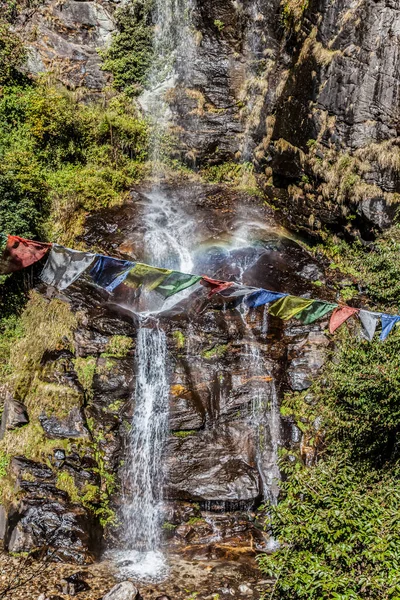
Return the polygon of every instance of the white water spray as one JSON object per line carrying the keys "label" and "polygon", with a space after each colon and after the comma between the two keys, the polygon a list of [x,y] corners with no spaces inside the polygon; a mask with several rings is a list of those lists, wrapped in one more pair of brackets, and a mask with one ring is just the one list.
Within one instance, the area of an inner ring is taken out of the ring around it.
{"label": "white water spray", "polygon": [[160,550],[162,487],[163,483],[161,466],[168,427],[168,406],[169,388],[167,372],[166,337],[164,331],[157,329],[140,328],[138,333],[136,354],[137,366],[137,376],[135,394],[135,404],[127,463],[124,475],[124,500],[122,513],[126,551],[122,571],[128,575],[142,579],[157,579],[165,574],[165,562]]}

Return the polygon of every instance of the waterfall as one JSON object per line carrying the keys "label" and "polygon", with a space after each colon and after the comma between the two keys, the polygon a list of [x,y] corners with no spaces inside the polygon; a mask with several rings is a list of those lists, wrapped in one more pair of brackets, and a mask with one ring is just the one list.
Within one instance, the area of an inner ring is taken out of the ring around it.
{"label": "waterfall", "polygon": [[[185,80],[189,78],[195,50],[195,44],[193,39],[191,26],[192,0],[154,0],[154,35],[153,42],[154,60],[149,72],[146,88],[139,99],[140,103],[153,125],[152,132],[151,147],[152,161],[156,165],[162,160],[162,151],[163,139],[171,118],[171,112],[168,105],[167,93],[176,85],[179,71],[180,77]],[[157,175],[157,165],[153,166],[155,170]]]}
{"label": "waterfall", "polygon": [[133,577],[154,579],[163,575],[165,571],[165,562],[160,550],[162,487],[162,472],[161,468],[164,446],[168,430],[168,410],[169,388],[166,365],[166,337],[164,332],[156,327],[151,329],[143,327],[138,332],[136,355],[137,375],[135,393],[135,405],[127,459],[123,478],[124,492],[122,517],[124,529],[124,543],[127,551],[124,555],[123,572]]}
{"label": "waterfall", "polygon": [[[279,492],[278,483],[280,479],[280,472],[278,466],[278,453],[281,436],[281,420],[277,394],[274,380],[269,381],[265,379],[266,373],[259,342],[253,332],[252,326],[248,324],[249,312],[247,308],[242,314],[242,318],[245,325],[245,350],[242,363],[248,377],[253,380],[250,420],[254,433],[257,466],[262,484],[263,499],[272,504],[276,504]],[[268,323],[265,311],[264,313],[261,330],[262,335],[265,339],[268,330]]]}

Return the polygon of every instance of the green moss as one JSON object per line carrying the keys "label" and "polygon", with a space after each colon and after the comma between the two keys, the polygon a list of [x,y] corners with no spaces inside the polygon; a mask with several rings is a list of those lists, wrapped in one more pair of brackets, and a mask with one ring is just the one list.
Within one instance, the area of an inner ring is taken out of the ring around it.
{"label": "green moss", "polygon": [[11,459],[10,455],[0,450],[0,480],[7,476],[8,471],[8,467]]}
{"label": "green moss", "polygon": [[0,377],[4,380],[5,377],[10,374],[12,370],[12,366],[10,363],[11,352],[13,347],[23,336],[24,331],[20,320],[16,315],[12,315],[5,318],[0,321]]}
{"label": "green moss", "polygon": [[72,312],[67,304],[58,300],[47,301],[34,291],[26,308],[21,317],[19,326],[18,339],[11,347],[9,356],[8,367],[10,374],[10,379],[17,394],[23,398],[28,394],[33,382],[41,370],[41,359],[46,351],[59,350],[63,348],[73,349],[73,332],[77,324],[77,317]]}
{"label": "green moss", "polygon": [[225,27],[225,23],[222,21],[218,19],[214,20],[214,25],[218,30],[221,33],[223,31]]}
{"label": "green moss", "polygon": [[18,429],[6,432],[4,437],[0,442],[0,453],[4,453],[10,456],[22,455],[29,459],[46,462],[55,448],[63,447],[68,450],[69,440],[51,440],[46,437],[43,429],[37,417],[32,417],[30,423]]}
{"label": "green moss", "polygon": [[75,483],[74,477],[69,473],[65,471],[62,471],[57,474],[56,487],[59,489],[68,493],[71,502],[76,503],[80,503],[80,495]]}
{"label": "green moss", "polygon": [[195,525],[201,523],[205,523],[205,521],[203,518],[199,517],[191,517],[187,522],[187,524],[191,525]]}
{"label": "green moss", "polygon": [[173,531],[175,530],[177,526],[167,521],[163,523],[162,528],[167,531]]}
{"label": "green moss", "polygon": [[96,370],[96,358],[92,356],[84,357],[77,357],[74,361],[74,366],[79,380],[88,398],[92,397],[93,392],[92,388],[93,380]]}
{"label": "green moss", "polygon": [[299,32],[301,28],[305,12],[309,4],[309,0],[281,0],[282,16],[282,20],[285,27],[288,31],[292,31]]}
{"label": "green moss", "polygon": [[181,431],[176,431],[172,432],[172,434],[173,436],[178,438],[183,439],[192,435],[194,435],[197,433],[196,430],[179,430]]}
{"label": "green moss", "polygon": [[120,335],[116,335],[111,337],[106,347],[106,351],[101,355],[102,357],[125,358],[131,351],[133,346],[133,342],[132,338],[126,336]]}
{"label": "green moss", "polygon": [[211,348],[207,350],[202,351],[201,356],[206,359],[219,358],[221,358],[226,352],[228,348],[228,344],[218,344],[220,345],[216,345]]}
{"label": "green moss", "polygon": [[258,186],[253,164],[249,163],[242,163],[228,162],[217,165],[207,167],[200,171],[201,177],[206,181],[212,183],[221,183],[233,186],[237,189],[252,195],[263,196]]}
{"label": "green moss", "polygon": [[176,346],[179,350],[180,349],[184,348],[185,344],[185,337],[182,331],[178,330],[176,330],[172,334],[176,344]]}
{"label": "green moss", "polygon": [[91,444],[96,462],[97,466],[94,470],[100,477],[101,481],[101,485],[100,489],[95,489],[96,486],[85,486],[83,493],[86,504],[99,519],[101,525],[106,528],[117,524],[117,517],[114,510],[110,506],[110,499],[116,488],[116,481],[115,474],[107,468],[106,455],[104,448],[104,444],[106,441],[103,431],[95,429],[95,424],[93,419],[88,419],[87,423],[92,435],[92,440]]}
{"label": "green moss", "polygon": [[111,412],[118,413],[120,409],[123,405],[124,404],[124,400],[119,399],[121,400],[116,400],[108,405],[107,410]]}

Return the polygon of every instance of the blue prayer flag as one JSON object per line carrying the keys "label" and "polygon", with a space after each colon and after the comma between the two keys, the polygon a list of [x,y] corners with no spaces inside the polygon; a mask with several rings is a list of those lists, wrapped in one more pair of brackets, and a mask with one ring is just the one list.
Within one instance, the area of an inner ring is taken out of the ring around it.
{"label": "blue prayer flag", "polygon": [[382,331],[380,337],[381,341],[385,340],[387,338],[389,334],[392,330],[396,323],[400,321],[400,316],[391,315],[387,314],[382,314],[381,318],[382,326]]}
{"label": "blue prayer flag", "polygon": [[276,301],[283,297],[289,295],[287,294],[269,291],[264,289],[261,289],[251,294],[245,299],[245,303],[246,303],[248,307],[253,308],[267,304]]}
{"label": "blue prayer flag", "polygon": [[89,274],[97,285],[104,288],[110,293],[125,280],[129,272],[135,265],[135,263],[130,261],[125,261],[102,255],[97,255],[96,260]]}

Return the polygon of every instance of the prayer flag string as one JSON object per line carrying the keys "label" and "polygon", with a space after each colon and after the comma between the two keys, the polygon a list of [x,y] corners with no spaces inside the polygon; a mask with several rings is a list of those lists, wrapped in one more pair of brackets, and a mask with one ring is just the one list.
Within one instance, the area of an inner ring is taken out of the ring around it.
{"label": "prayer flag string", "polygon": [[357,316],[360,322],[362,337],[372,342],[379,322],[381,322],[380,338],[383,342],[400,321],[400,315],[393,315],[360,309],[316,299],[303,298],[275,291],[246,286],[236,282],[216,280],[205,276],[183,273],[168,269],[163,269],[144,264],[92,253],[70,249],[57,244],[44,243],[4,234],[0,232],[0,275],[9,274],[32,265],[48,256],[41,274],[41,281],[63,291],[85,274],[93,284],[105,289],[109,293],[113,293],[116,288],[121,285],[136,289],[153,290],[165,299],[174,295],[199,283],[207,289],[209,299],[218,294],[227,301],[236,299],[235,307],[240,301],[250,308],[268,305],[270,315],[285,320],[296,318],[304,324],[310,324],[331,314],[328,331],[332,334],[351,317]]}

